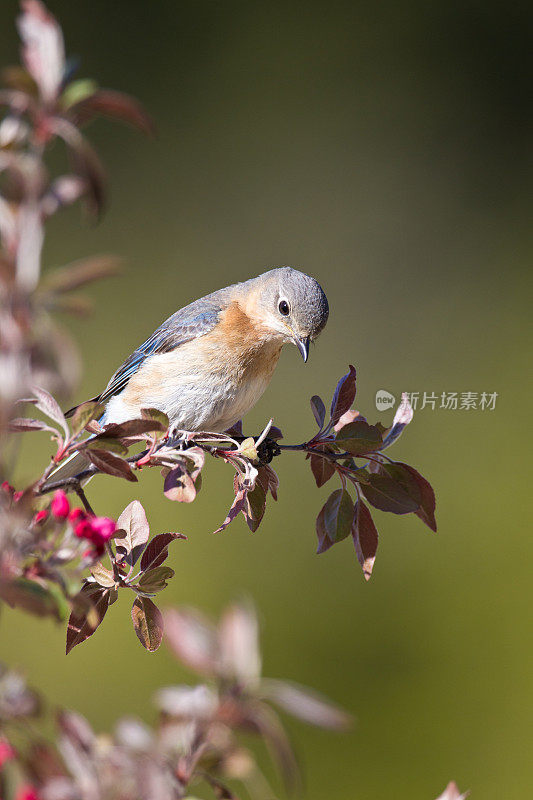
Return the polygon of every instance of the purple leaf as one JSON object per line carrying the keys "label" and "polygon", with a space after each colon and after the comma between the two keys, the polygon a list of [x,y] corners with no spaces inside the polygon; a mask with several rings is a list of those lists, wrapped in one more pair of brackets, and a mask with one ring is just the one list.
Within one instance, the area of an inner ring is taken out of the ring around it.
{"label": "purple leaf", "polygon": [[71,107],[70,112],[77,124],[83,124],[97,116],[103,116],[120,120],[131,125],[148,135],[154,135],[154,123],[138,101],[134,98],[126,94],[112,90],[100,89]]}
{"label": "purple leaf", "polygon": [[117,529],[125,531],[125,537],[118,539],[116,547],[118,561],[126,560],[130,565],[134,565],[144,549],[149,538],[149,527],[145,511],[143,507],[139,501],[134,500],[126,507],[120,516],[117,521]]}
{"label": "purple leaf", "polygon": [[263,465],[258,468],[257,482],[259,481],[267,493],[270,492],[274,500],[277,501],[277,490],[279,486],[279,480],[277,475],[270,465]]}
{"label": "purple leaf", "polygon": [[103,450],[96,450],[92,447],[84,450],[87,456],[97,469],[101,472],[116,477],[121,477],[131,482],[137,482],[137,477],[133,472],[128,462],[110,452]]}
{"label": "purple leaf", "polygon": [[69,619],[67,632],[66,655],[76,646],[90,637],[101,623],[107,611],[110,600],[110,590],[94,584],[85,584],[80,591],[74,601],[74,608]]}
{"label": "purple leaf", "polygon": [[140,436],[144,434],[156,432],[165,431],[166,429],[160,421],[152,419],[135,419],[120,423],[111,423],[105,426],[104,431],[98,436],[102,439],[106,437],[113,438],[124,438],[136,436]]}
{"label": "purple leaf", "polygon": [[246,500],[247,490],[241,486],[236,492],[233,502],[224,521],[213,533],[217,533],[225,529],[238,515],[241,511],[244,512],[246,508]]}
{"label": "purple leaf", "polygon": [[196,496],[196,489],[193,480],[185,468],[182,464],[178,464],[170,470],[165,477],[164,482],[164,493],[168,500],[188,503],[193,502]]}
{"label": "purple leaf", "polygon": [[366,473],[365,480],[360,482],[360,488],[366,499],[376,508],[383,511],[399,514],[413,513],[419,509],[421,500],[420,491],[416,482],[410,474],[394,464],[380,464],[378,473]]}
{"label": "purple leaf", "polygon": [[373,521],[369,510],[362,500],[360,499],[356,502],[352,528],[352,535],[357,557],[362,568],[365,579],[368,581],[371,576],[378,546],[378,533]]}
{"label": "purple leaf", "polygon": [[238,438],[243,436],[242,420],[238,420],[233,426],[225,431],[230,437],[234,438]]}
{"label": "purple leaf", "polygon": [[261,481],[257,479],[254,489],[247,492],[245,506],[243,510],[243,514],[250,530],[254,533],[258,528],[264,515],[266,506],[266,490]]}
{"label": "purple leaf", "polygon": [[353,502],[348,492],[344,489],[338,489],[331,494],[324,506],[324,523],[328,537],[334,543],[341,541],[350,534],[354,510]]}
{"label": "purple leaf", "polygon": [[173,540],[180,539],[184,540],[188,537],[180,533],[163,533],[155,536],[148,544],[142,556],[140,565],[142,572],[162,565],[168,556],[168,546]]}
{"label": "purple leaf", "polygon": [[272,425],[269,430],[268,434],[268,438],[273,439],[275,442],[284,438],[281,430],[279,427]]}
{"label": "purple leaf", "polygon": [[330,539],[325,524],[325,506],[324,504],[316,519],[316,531],[318,540],[317,555],[327,551],[335,542]]}
{"label": "purple leaf", "polygon": [[346,451],[353,455],[358,456],[381,449],[383,441],[382,433],[380,427],[369,424],[361,418],[356,420],[344,426],[336,433],[335,444],[341,451]]}
{"label": "purple leaf", "polygon": [[66,143],[69,153],[73,171],[82,179],[87,186],[91,209],[97,216],[101,212],[104,204],[105,188],[106,182],[104,170],[97,154],[75,125],[65,118],[55,117],[49,121],[50,129]]}
{"label": "purple leaf", "polygon": [[48,392],[41,388],[34,386],[33,391],[37,399],[35,406],[47,416],[59,424],[60,424],[64,431],[67,438],[69,434],[69,431],[65,417],[60,407],[57,402]]}
{"label": "purple leaf", "polygon": [[326,409],[323,401],[318,395],[314,395],[310,401],[311,408],[319,429],[323,428],[326,413]]}
{"label": "purple leaf", "polygon": [[160,611],[157,607],[149,598],[143,597],[137,597],[133,604],[131,613],[134,629],[138,639],[141,643],[148,651],[153,652],[157,650],[162,642],[163,632],[163,617]]}
{"label": "purple leaf", "polygon": [[[310,465],[318,488],[322,487],[336,472],[334,464],[331,460],[312,453],[310,457]],[[324,451],[324,447],[319,449]]]}
{"label": "purple leaf", "polygon": [[355,398],[356,392],[356,369],[351,365],[349,365],[349,372],[341,378],[335,390],[332,401],[330,414],[333,424],[336,424],[342,415],[349,410]]}
{"label": "purple leaf", "polygon": [[417,485],[420,497],[420,507],[414,512],[429,528],[435,532],[437,531],[437,525],[435,517],[435,513],[436,501],[433,489],[427,480],[411,466],[400,462],[394,462],[408,472]]}
{"label": "purple leaf", "polygon": [[55,434],[59,437],[60,435],[57,430],[47,425],[40,420],[31,418],[16,418],[9,421],[9,430],[16,432],[39,431],[49,431]]}

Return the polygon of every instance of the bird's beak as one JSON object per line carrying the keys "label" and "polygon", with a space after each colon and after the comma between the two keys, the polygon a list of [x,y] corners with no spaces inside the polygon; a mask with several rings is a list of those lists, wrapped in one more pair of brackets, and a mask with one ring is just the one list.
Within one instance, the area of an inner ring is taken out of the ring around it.
{"label": "bird's beak", "polygon": [[302,356],[304,363],[307,361],[309,353],[310,345],[310,337],[301,337],[295,336],[293,340],[298,349]]}

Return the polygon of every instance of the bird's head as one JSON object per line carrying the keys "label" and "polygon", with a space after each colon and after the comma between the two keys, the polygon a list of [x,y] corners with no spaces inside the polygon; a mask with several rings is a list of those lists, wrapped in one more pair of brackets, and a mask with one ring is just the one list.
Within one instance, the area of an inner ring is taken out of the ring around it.
{"label": "bird's head", "polygon": [[280,337],[285,342],[291,342],[297,346],[305,363],[308,357],[310,344],[320,333],[326,324],[329,312],[328,302],[324,292],[317,281],[304,273],[289,267],[283,267],[268,271],[254,280],[258,282],[258,305],[261,309],[262,323],[275,335]]}

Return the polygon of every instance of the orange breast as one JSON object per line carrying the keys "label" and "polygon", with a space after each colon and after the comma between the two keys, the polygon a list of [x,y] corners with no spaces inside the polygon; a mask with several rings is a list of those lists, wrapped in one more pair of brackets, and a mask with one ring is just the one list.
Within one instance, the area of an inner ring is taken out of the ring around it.
{"label": "orange breast", "polygon": [[282,342],[279,336],[273,333],[261,322],[254,322],[246,312],[238,303],[234,302],[221,314],[220,321],[210,338],[210,343],[220,348],[219,355],[224,357],[248,380],[268,380],[271,376],[279,358],[282,346]]}

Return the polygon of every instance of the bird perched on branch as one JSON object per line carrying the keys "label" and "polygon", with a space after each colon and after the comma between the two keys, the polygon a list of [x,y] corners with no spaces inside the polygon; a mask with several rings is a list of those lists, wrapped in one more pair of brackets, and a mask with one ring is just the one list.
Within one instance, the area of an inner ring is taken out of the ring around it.
{"label": "bird perched on branch", "polygon": [[[317,280],[289,266],[268,271],[257,277],[219,290],[179,310],[165,321],[115,372],[104,391],[94,399],[107,405],[100,424],[117,423],[140,417],[142,408],[156,408],[167,414],[172,428],[190,431],[225,431],[240,419],[254,406],[269,384],[284,344],[293,343],[307,362],[310,344],[324,328],[329,312],[327,299]],[[50,476],[54,481],[77,475],[84,468],[83,453],[78,453]]]}

